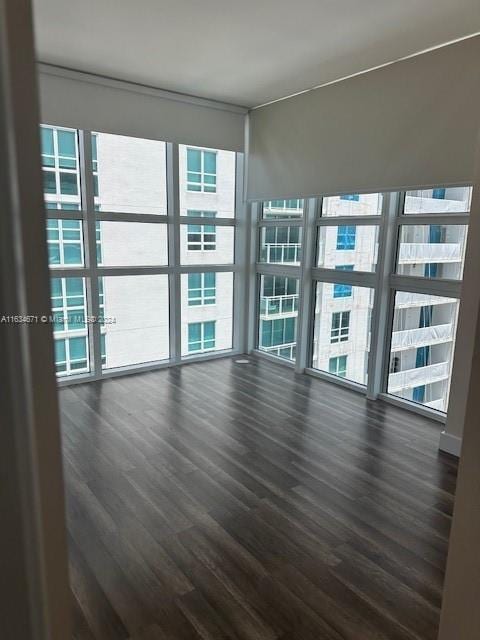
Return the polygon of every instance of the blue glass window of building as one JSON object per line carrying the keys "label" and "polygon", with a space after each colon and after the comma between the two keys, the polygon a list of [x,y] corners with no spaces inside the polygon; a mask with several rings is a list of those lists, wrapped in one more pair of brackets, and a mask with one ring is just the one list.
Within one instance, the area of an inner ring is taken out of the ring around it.
{"label": "blue glass window of building", "polygon": [[344,226],[346,225],[337,227],[337,239],[336,246],[337,250],[354,250],[356,242],[356,226]]}
{"label": "blue glass window of building", "polygon": [[[216,251],[216,226],[214,225],[189,224],[187,227],[187,250],[192,251]],[[216,218],[216,211],[211,211],[187,210],[187,216],[192,217],[203,217]]]}
{"label": "blue glass window of building", "polygon": [[413,391],[412,397],[413,401],[420,403],[424,403],[425,399],[425,391],[426,389],[425,385],[421,385],[423,386],[415,387]]}
{"label": "blue glass window of building", "polygon": [[76,337],[56,339],[54,344],[55,350],[55,360],[56,370],[59,374],[76,372],[79,373],[88,370],[87,345],[87,336],[79,336]]}
{"label": "blue glass window of building", "polygon": [[[352,285],[345,284],[341,283],[337,283],[333,285],[333,298],[350,297],[352,294]],[[335,268],[336,270],[349,271],[353,271],[355,265],[337,265]]]}
{"label": "blue glass window of building", "polygon": [[83,266],[83,250],[81,224],[80,220],[57,220],[49,219],[47,222],[47,240],[49,263],[52,266],[62,265],[79,266]]}
{"label": "blue glass window of building", "polygon": [[217,156],[216,152],[204,150],[188,148],[187,151],[187,191],[194,191],[216,193]]}
{"label": "blue glass window of building", "polygon": [[189,353],[200,352],[216,348],[215,347],[215,321],[192,323],[188,324],[188,349]]}
{"label": "blue glass window of building", "polygon": [[216,303],[216,275],[213,271],[206,273],[196,273],[188,274],[188,305],[193,306],[212,305]]}
{"label": "blue glass window of building", "polygon": [[432,198],[437,199],[445,199],[446,191],[446,189],[444,188],[436,188],[432,190]]}
{"label": "blue glass window of building", "polygon": [[40,131],[41,137],[41,147],[44,189],[44,193],[48,195],[54,194],[59,195],[78,196],[78,170],[77,147],[77,134],[75,130],[61,129],[43,126]]}
{"label": "blue glass window of building", "polygon": [[76,331],[86,329],[86,302],[84,280],[79,277],[73,277],[69,278],[51,278],[51,296],[52,312],[54,320],[54,332],[65,331]]}
{"label": "blue glass window of building", "polygon": [[344,194],[340,196],[341,201],[342,200],[350,201],[354,201],[358,202],[360,198],[359,194]]}
{"label": "blue glass window of building", "polygon": [[347,355],[333,357],[329,359],[329,373],[341,377],[346,377],[347,367]]}
{"label": "blue glass window of building", "polygon": [[290,317],[288,318],[282,318],[271,320],[262,320],[261,333],[261,347],[266,348],[294,343],[296,339],[296,317]]}

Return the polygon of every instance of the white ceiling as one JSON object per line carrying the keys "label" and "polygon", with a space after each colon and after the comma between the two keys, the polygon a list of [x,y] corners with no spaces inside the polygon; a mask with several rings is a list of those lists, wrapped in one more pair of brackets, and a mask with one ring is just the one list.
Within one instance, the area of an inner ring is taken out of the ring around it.
{"label": "white ceiling", "polygon": [[480,31],[480,0],[44,0],[33,0],[37,51],[37,57],[41,61],[170,90],[251,107],[389,62],[394,60]]}

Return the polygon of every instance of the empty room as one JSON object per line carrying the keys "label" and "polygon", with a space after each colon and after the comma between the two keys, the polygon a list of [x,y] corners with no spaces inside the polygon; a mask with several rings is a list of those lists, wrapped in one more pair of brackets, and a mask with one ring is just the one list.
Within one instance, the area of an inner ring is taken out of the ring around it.
{"label": "empty room", "polygon": [[480,181],[480,5],[478,0],[379,1],[191,0],[0,0],[0,200],[1,283],[0,288],[1,399],[0,460],[2,602],[0,628],[1,640],[478,640],[480,636]]}

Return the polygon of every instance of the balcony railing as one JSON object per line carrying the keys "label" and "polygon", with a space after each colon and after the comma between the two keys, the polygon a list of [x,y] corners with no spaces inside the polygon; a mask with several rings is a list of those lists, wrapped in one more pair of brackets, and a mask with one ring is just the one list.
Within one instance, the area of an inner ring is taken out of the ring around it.
{"label": "balcony railing", "polygon": [[449,362],[443,362],[426,366],[389,374],[388,385],[388,390],[391,394],[402,390],[430,384],[448,379],[449,375]]}
{"label": "balcony railing", "polygon": [[462,246],[458,243],[401,243],[399,251],[399,264],[416,264],[439,263],[454,263],[462,261]]}
{"label": "balcony railing", "polygon": [[439,399],[425,402],[424,404],[428,407],[437,410],[441,411],[445,411],[446,410],[445,403],[445,398],[441,398]]}
{"label": "balcony railing", "polygon": [[266,347],[260,346],[261,350],[274,355],[292,360],[295,360],[296,343],[285,343],[287,344],[278,345],[270,347]]}
{"label": "balcony railing", "polygon": [[291,314],[295,314],[298,310],[298,294],[287,295],[270,297],[261,297],[260,304],[260,316],[264,318],[268,318],[272,316]]}
{"label": "balcony railing", "polygon": [[269,263],[277,263],[300,264],[301,256],[301,244],[288,243],[276,244],[278,243],[273,244],[263,244],[261,248],[261,261]]}
{"label": "balcony railing", "polygon": [[394,331],[392,335],[391,350],[395,352],[423,346],[445,343],[453,340],[453,327],[452,323],[400,331]]}
{"label": "balcony railing", "polygon": [[440,296],[415,293],[402,291],[398,291],[396,295],[395,303],[396,309],[405,308],[414,308],[428,306],[447,304],[451,304],[457,302],[449,298]]}

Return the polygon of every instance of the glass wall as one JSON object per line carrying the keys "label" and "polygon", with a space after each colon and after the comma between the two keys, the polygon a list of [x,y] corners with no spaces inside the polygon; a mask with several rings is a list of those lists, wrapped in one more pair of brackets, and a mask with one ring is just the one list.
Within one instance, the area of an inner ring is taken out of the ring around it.
{"label": "glass wall", "polygon": [[370,347],[371,317],[375,292],[370,288],[334,283],[316,282],[312,367],[353,381],[363,385],[367,385],[368,373],[368,359]]}
{"label": "glass wall", "polygon": [[[211,351],[227,351],[233,348],[233,314],[236,218],[235,214],[237,154],[229,151],[199,148],[96,132],[92,134],[67,128],[42,126],[41,131],[45,202],[48,211],[47,236],[49,261],[52,272],[52,314],[57,372],[61,377],[79,374],[98,377],[111,369],[131,368],[150,363],[175,362]],[[171,193],[167,194],[167,184],[171,184]],[[177,156],[178,168],[172,165]],[[176,212],[173,202],[180,203]]]}
{"label": "glass wall", "polygon": [[299,280],[278,275],[261,275],[260,280],[259,321],[259,332],[258,341],[259,349],[265,352],[294,362],[296,355],[297,323],[299,294]]}
{"label": "glass wall", "polygon": [[353,193],[306,200],[272,200],[256,206],[258,250],[256,269],[258,276],[257,349],[294,363],[298,369],[334,380],[332,376],[364,387],[370,398],[392,395],[440,412],[447,412],[461,283],[463,272],[471,195],[471,187],[440,187],[403,192],[361,194]]}

